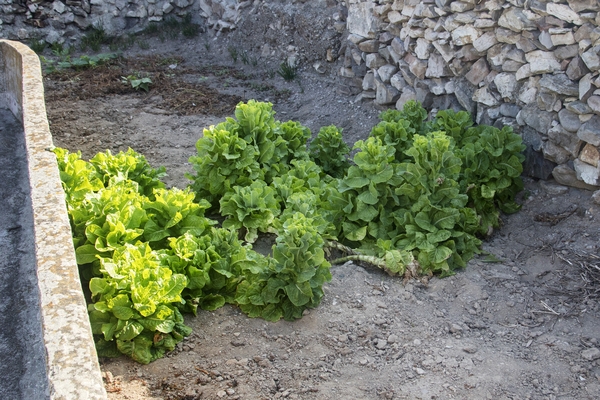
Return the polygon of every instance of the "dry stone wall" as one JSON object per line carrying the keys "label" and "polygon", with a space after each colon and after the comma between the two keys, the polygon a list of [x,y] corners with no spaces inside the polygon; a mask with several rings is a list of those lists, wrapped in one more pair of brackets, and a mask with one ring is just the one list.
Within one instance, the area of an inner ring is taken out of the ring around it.
{"label": "dry stone wall", "polygon": [[589,188],[600,186],[600,1],[472,0],[457,1],[437,0],[348,0],[348,42],[340,75],[348,78],[348,83],[361,90],[357,100],[371,100],[379,105],[400,108],[410,99],[418,100],[428,109],[461,108],[472,113],[478,123],[499,126],[509,125],[522,135],[528,147],[526,174],[544,179],[552,175],[560,182],[568,185]]}
{"label": "dry stone wall", "polygon": [[[337,74],[346,92],[357,94],[356,101],[373,101],[383,107],[401,108],[410,99],[418,100],[429,110],[450,108],[468,110],[478,123],[499,126],[509,125],[522,135],[527,145],[526,174],[544,179],[553,175],[560,183],[593,189],[600,186],[600,6],[599,0],[462,0],[294,0],[282,2],[269,0],[0,0],[0,37],[24,40],[40,37],[50,43],[61,42],[79,37],[91,26],[101,26],[110,34],[120,34],[143,29],[149,21],[160,21],[168,16],[190,14],[195,22],[220,34],[230,33],[231,40],[254,41],[262,56],[289,53],[323,73],[338,62]],[[258,23],[268,27],[262,37],[246,36],[243,31]],[[310,19],[300,17],[308,12]]]}
{"label": "dry stone wall", "polygon": [[181,15],[195,11],[203,1],[193,0],[0,0],[0,38],[23,40],[33,38],[45,40],[49,43],[62,42],[70,38],[74,39],[81,36],[83,31],[91,27],[102,27],[108,34],[118,34],[128,31],[141,30],[149,21],[162,21],[167,15]]}

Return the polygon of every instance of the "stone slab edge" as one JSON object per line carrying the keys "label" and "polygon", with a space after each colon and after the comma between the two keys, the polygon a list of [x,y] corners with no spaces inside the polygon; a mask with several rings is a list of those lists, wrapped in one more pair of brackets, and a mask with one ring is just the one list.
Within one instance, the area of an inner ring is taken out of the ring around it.
{"label": "stone slab edge", "polygon": [[79,400],[86,399],[107,399],[86,309],[86,305],[81,285],[72,242],[72,236],[56,158],[50,150],[53,145],[46,114],[41,68],[38,56],[26,46],[14,41],[0,40],[0,49],[5,65],[6,92],[4,98],[12,112],[23,121],[27,153],[34,219],[37,270],[42,309],[43,333],[47,356],[47,369],[51,399]]}

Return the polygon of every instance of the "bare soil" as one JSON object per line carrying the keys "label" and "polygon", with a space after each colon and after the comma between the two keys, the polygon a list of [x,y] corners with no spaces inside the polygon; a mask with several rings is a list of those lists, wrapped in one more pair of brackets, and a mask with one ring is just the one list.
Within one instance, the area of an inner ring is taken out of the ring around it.
{"label": "bare soil", "polygon": [[[596,399],[600,397],[600,206],[591,202],[591,192],[525,178],[526,189],[521,195],[522,211],[503,218],[503,225],[483,246],[486,253],[472,260],[466,269],[447,279],[431,278],[427,284],[390,277],[372,268],[349,263],[332,267],[333,280],[325,286],[324,301],[299,321],[270,323],[259,319],[250,319],[233,306],[185,318],[194,331],[169,356],[142,366],[126,358],[100,360],[110,399],[414,399]],[[47,107],[55,145],[83,153],[85,159],[107,149],[116,152],[130,147],[146,156],[152,165],[167,167],[169,186],[184,187],[188,182],[183,173],[192,171],[187,159],[195,153],[195,145],[204,128],[230,117],[237,102],[250,99],[273,102],[279,120],[296,119],[316,133],[321,126],[332,124],[342,127],[349,145],[367,136],[381,110],[368,103],[354,103],[354,97],[346,94],[332,71],[320,75],[309,66],[300,67],[298,79],[288,83],[275,73],[278,63],[263,59],[256,65],[232,62],[226,37],[213,38],[207,32],[198,38],[168,41],[150,40],[148,50],[127,49],[124,59],[102,68],[50,75],[45,78]],[[135,90],[121,82],[121,76],[133,74],[150,76],[153,82],[148,93]]]}

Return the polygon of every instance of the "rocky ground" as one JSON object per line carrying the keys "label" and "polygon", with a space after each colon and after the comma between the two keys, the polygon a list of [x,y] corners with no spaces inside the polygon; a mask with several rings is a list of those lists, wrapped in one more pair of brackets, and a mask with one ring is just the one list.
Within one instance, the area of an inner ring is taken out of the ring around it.
{"label": "rocky ground", "polygon": [[[332,267],[333,280],[325,286],[325,296],[320,306],[298,321],[273,323],[248,318],[232,306],[186,318],[194,333],[165,358],[144,366],[125,358],[100,360],[110,399],[453,399],[597,399],[600,395],[600,205],[592,201],[592,192],[525,178],[526,190],[520,195],[523,211],[503,218],[504,225],[483,245],[486,253],[471,261],[466,269],[450,278],[403,282],[370,268],[349,263]],[[167,166],[169,185],[183,187],[188,183],[184,176],[203,128],[219,122],[231,114],[237,101],[252,99],[273,102],[279,120],[296,119],[316,133],[321,126],[335,124],[342,127],[349,144],[367,135],[380,110],[347,94],[329,66],[322,75],[309,64],[301,65],[296,80],[287,83],[276,72],[279,62],[256,53],[257,63],[232,60],[230,36],[213,37],[209,32],[192,39],[161,40],[146,37],[143,51],[137,45],[124,51],[125,59],[105,68],[48,75],[45,80],[48,113],[56,146],[81,151],[86,158],[106,149],[116,151],[131,148],[145,155],[154,166]],[[121,76],[134,73],[152,78],[149,92],[137,91],[120,82]]]}

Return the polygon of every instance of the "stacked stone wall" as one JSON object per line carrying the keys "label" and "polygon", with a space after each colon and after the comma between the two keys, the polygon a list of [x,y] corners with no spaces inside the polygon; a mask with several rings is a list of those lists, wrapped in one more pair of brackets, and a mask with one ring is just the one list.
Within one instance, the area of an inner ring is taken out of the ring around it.
{"label": "stacked stone wall", "polygon": [[349,84],[360,91],[359,100],[372,100],[379,105],[400,108],[410,99],[419,100],[428,110],[449,108],[468,110],[475,118],[477,123],[500,127],[508,125],[521,134],[528,147],[526,174],[544,179],[553,175],[560,183],[589,188],[600,186],[599,148],[600,140],[600,2],[593,0],[574,1],[498,0],[467,0],[461,1],[433,0],[348,0],[348,42],[340,75],[348,78]]}
{"label": "stacked stone wall", "polygon": [[143,29],[148,22],[159,21],[170,15],[182,15],[196,11],[202,1],[194,0],[0,0],[0,38],[23,40],[33,39],[44,40],[49,43],[62,42],[81,37],[86,30],[92,27],[100,27],[110,34],[114,35]]}
{"label": "stacked stone wall", "polygon": [[[293,47],[320,72],[324,72],[323,65],[339,62],[337,72],[347,92],[356,93],[356,101],[373,101],[383,107],[401,108],[410,99],[418,100],[429,110],[452,108],[470,111],[477,123],[498,126],[511,125],[524,139],[527,145],[526,174],[547,180],[552,175],[562,184],[596,189],[600,184],[600,3],[596,0],[462,0],[292,0],[288,2],[247,0],[0,0],[0,37],[24,40],[36,38],[52,43],[78,38],[91,26],[100,26],[110,34],[120,34],[143,29],[150,21],[160,21],[169,16],[190,14],[193,21],[221,33],[244,29],[257,19],[256,11],[278,6],[286,18],[270,23],[274,31],[281,24],[281,43],[271,44],[289,50],[288,21],[301,21],[293,13],[302,13],[308,6],[322,10],[323,29],[315,29],[310,39],[299,36]],[[327,42],[326,46],[315,46],[317,39]],[[309,51],[304,53],[302,41]],[[311,33],[307,28],[300,33]]]}

